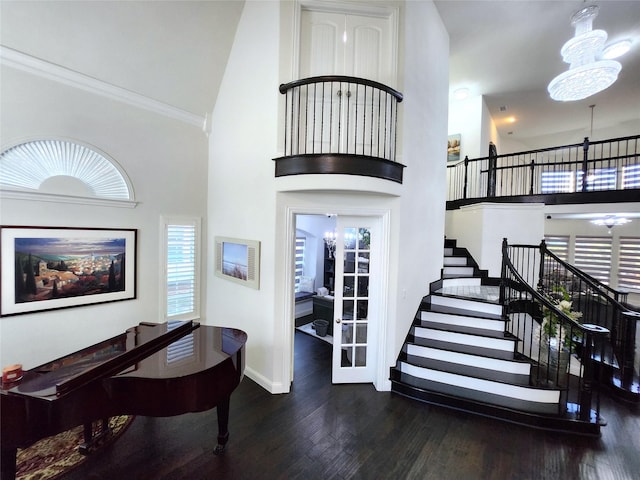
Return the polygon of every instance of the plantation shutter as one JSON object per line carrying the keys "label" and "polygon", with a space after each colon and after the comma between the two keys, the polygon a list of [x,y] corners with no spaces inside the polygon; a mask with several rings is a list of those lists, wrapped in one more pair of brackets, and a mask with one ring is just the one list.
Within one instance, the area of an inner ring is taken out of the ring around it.
{"label": "plantation shutter", "polygon": [[576,236],[575,253],[575,257],[574,262],[576,267],[582,270],[603,283],[609,285],[610,281],[612,243],[611,237]]}
{"label": "plantation shutter", "polygon": [[173,319],[177,320],[198,317],[199,313],[199,221],[174,221],[165,223],[166,235],[166,313],[167,319]]}
{"label": "plantation shutter", "polygon": [[631,290],[640,291],[640,237],[620,237],[620,246],[618,272],[618,288]]}

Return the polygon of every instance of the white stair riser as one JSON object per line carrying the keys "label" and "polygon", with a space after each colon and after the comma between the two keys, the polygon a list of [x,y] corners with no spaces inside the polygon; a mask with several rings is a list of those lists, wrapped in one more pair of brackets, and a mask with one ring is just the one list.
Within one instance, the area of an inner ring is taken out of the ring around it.
{"label": "white stair riser", "polygon": [[498,339],[454,332],[445,331],[421,327],[415,327],[414,334],[416,337],[468,346],[485,348],[509,352],[514,352],[514,341],[507,339]]}
{"label": "white stair riser", "polygon": [[444,259],[444,266],[467,266],[467,258],[465,257],[449,257],[445,256]]}
{"label": "white stair riser", "polygon": [[436,305],[452,307],[466,310],[474,312],[480,312],[498,315],[502,315],[502,306],[500,305],[476,301],[469,299],[456,298],[433,295],[431,298],[431,304]]}
{"label": "white stair riser", "polygon": [[455,352],[417,345],[408,344],[407,347],[407,354],[423,358],[436,360],[484,369],[487,370],[500,372],[521,375],[529,375],[531,366],[527,363],[491,358],[477,355]]}
{"label": "white stair riser", "polygon": [[477,277],[460,277],[458,278],[452,278],[442,279],[442,288],[461,286],[481,286],[481,278]]}
{"label": "white stair riser", "polygon": [[449,275],[469,276],[473,276],[474,272],[474,267],[450,266],[444,266],[443,271],[444,274]]}
{"label": "white stair riser", "polygon": [[423,379],[482,392],[487,392],[505,397],[517,399],[530,402],[534,402],[548,404],[557,404],[560,399],[560,392],[557,390],[546,390],[508,384],[481,379],[445,372],[430,369],[408,364],[404,362],[400,362],[400,371],[407,374]]}
{"label": "white stair riser", "polygon": [[421,320],[435,322],[455,326],[460,326],[484,329],[499,332],[503,332],[505,328],[504,322],[500,321],[457,315],[453,315],[429,311],[422,311],[420,317]]}
{"label": "white stair riser", "polygon": [[453,255],[453,250],[455,250],[451,247],[445,247],[444,250],[444,256],[449,256]]}

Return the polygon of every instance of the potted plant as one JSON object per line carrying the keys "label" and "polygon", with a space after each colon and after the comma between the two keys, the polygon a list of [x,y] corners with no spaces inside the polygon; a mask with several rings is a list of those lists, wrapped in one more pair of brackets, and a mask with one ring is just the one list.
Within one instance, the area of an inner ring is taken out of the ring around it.
{"label": "potted plant", "polygon": [[544,307],[543,312],[542,337],[540,352],[541,365],[548,365],[551,371],[557,369],[561,373],[566,373],[568,367],[571,347],[571,338],[566,335],[566,331],[560,328],[560,321],[557,309],[570,318],[577,321],[583,316],[581,312],[573,311],[571,298],[565,287],[561,286],[557,286],[552,293],[546,295],[546,298],[554,305],[555,309]]}

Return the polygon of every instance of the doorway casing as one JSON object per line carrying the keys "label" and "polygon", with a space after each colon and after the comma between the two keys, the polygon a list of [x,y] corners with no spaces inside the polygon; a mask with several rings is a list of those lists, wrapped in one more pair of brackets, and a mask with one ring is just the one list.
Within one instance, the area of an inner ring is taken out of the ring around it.
{"label": "doorway casing", "polygon": [[377,307],[380,311],[377,341],[375,347],[377,351],[377,364],[375,368],[375,378],[373,384],[376,390],[389,390],[387,353],[388,319],[389,264],[390,253],[389,248],[391,210],[387,208],[371,208],[356,206],[332,206],[286,205],[285,210],[285,227],[283,247],[284,275],[284,287],[282,291],[283,312],[282,319],[283,348],[282,357],[282,378],[289,381],[283,383],[283,393],[288,393],[293,380],[294,364],[295,300],[294,290],[295,278],[295,253],[296,215],[326,215],[328,207],[332,214],[341,215],[372,217],[378,218],[380,222],[380,236],[382,243],[380,255],[380,285],[378,303]]}

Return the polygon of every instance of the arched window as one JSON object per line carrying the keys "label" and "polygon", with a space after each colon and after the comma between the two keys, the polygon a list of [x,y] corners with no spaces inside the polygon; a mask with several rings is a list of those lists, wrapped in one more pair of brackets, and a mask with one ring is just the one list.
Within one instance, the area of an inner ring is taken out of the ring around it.
{"label": "arched window", "polygon": [[130,183],[123,172],[114,161],[109,159],[104,155],[84,145],[64,140],[38,140],[24,143],[8,148],[0,154],[0,188],[5,189],[74,196],[126,201],[134,200],[133,190]]}

